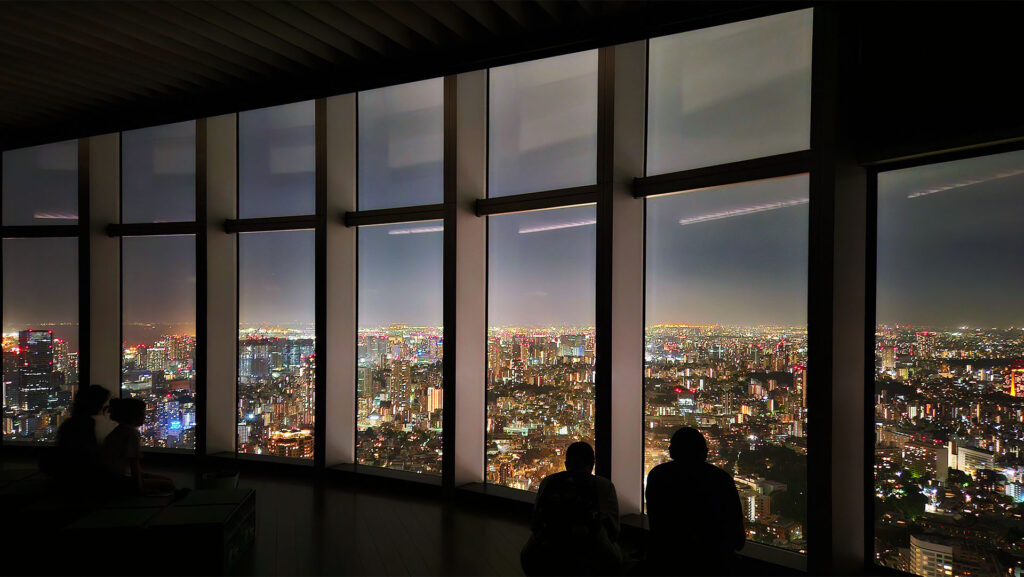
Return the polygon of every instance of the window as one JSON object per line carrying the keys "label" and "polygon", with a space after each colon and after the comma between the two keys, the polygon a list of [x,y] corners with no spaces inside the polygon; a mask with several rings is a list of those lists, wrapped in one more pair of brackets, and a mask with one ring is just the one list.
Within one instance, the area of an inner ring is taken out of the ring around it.
{"label": "window", "polygon": [[[52,225],[78,225],[78,140],[3,152],[2,194],[4,235],[2,241],[3,317],[2,353],[3,360],[3,440],[19,442],[54,442],[58,427],[67,417],[79,380],[79,310],[78,229]],[[33,238],[18,238],[18,233],[5,227],[34,225]]]}
{"label": "window", "polygon": [[443,199],[443,136],[444,129],[443,78],[427,80],[358,93],[359,139],[358,161],[359,183],[359,210],[391,208],[441,203]]}
{"label": "window", "polygon": [[147,404],[146,421],[140,430],[144,446],[192,450],[195,445],[195,407],[196,285],[195,266],[196,244],[194,235],[122,237],[122,333],[121,394],[142,400]]}
{"label": "window", "polygon": [[875,562],[921,575],[934,575],[940,560],[955,574],[1007,574],[1017,569],[1020,515],[1024,514],[1021,453],[1024,416],[1024,311],[1015,288],[1023,280],[1019,249],[1024,218],[1018,209],[1024,177],[1024,152],[1013,152],[884,172],[878,175],[877,281],[875,344],[875,439],[874,484]]}
{"label": "window", "polygon": [[78,384],[78,238],[45,238],[17,239],[5,238],[3,244],[3,440],[24,441],[55,441],[58,427],[68,415],[71,401]]}
{"label": "window", "polygon": [[4,226],[23,225],[53,225],[76,224],[78,219],[78,140],[71,140],[63,142],[3,152],[3,187],[2,213]]}
{"label": "window", "polygon": [[238,113],[238,161],[239,193],[238,218],[257,218],[314,214],[315,195],[315,119],[314,100]]}
{"label": "window", "polygon": [[122,223],[145,223],[187,221],[195,221],[195,200],[196,122],[189,121],[180,123],[123,132],[122,137],[122,193],[121,216]]}
{"label": "window", "polygon": [[315,405],[314,234],[310,229],[289,231],[241,233],[238,240],[239,291],[238,400],[237,446],[240,453],[309,459],[313,456],[314,409]]}
{"label": "window", "polygon": [[563,452],[570,443],[582,440],[594,444],[594,341],[596,241],[596,209],[593,205],[491,216],[488,225],[488,300],[486,481],[524,490],[536,490],[544,476],[563,470]]}
{"label": "window", "polygon": [[653,175],[808,149],[810,144],[811,55],[813,11],[808,9],[651,39],[649,69],[647,175]]}
{"label": "window", "polygon": [[594,50],[490,69],[489,85],[489,146],[488,196],[495,197],[588,185],[596,183],[597,167],[597,88],[598,52]]}
{"label": "window", "polygon": [[683,425],[701,428],[710,448],[708,461],[732,474],[738,487],[749,539],[799,551],[805,548],[807,471],[806,462],[806,431],[808,179],[803,175],[650,197],[647,201],[645,392],[645,476],[656,465],[669,460],[668,447],[672,433]]}
{"label": "window", "polygon": [[443,388],[442,384],[442,269],[443,225],[441,220],[389,225],[360,227],[359,232],[359,287],[357,459],[359,463],[422,473],[441,474]]}

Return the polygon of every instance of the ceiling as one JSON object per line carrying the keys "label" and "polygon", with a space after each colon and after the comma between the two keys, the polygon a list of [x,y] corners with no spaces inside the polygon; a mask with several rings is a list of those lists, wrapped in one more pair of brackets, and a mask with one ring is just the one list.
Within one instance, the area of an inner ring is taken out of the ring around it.
{"label": "ceiling", "polygon": [[407,1],[171,2],[0,2],[0,150],[343,93],[645,37],[778,10],[777,4],[744,2],[691,2],[504,0],[413,0]]}

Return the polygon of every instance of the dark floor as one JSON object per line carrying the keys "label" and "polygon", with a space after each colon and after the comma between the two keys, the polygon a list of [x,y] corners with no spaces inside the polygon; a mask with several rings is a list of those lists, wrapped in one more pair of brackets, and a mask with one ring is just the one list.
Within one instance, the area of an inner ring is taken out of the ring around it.
{"label": "dark floor", "polygon": [[[251,472],[242,470],[238,486],[256,490],[256,544],[251,563],[241,569],[246,574],[273,575],[522,575],[518,555],[529,534],[527,519],[522,514],[506,514],[470,503],[445,500],[439,495],[398,486],[392,483],[377,488],[373,480],[355,485],[337,479],[269,472]],[[190,466],[149,465],[146,470],[171,476],[179,487],[195,487],[195,472]],[[0,467],[7,469],[36,468],[31,460],[5,460]]]}

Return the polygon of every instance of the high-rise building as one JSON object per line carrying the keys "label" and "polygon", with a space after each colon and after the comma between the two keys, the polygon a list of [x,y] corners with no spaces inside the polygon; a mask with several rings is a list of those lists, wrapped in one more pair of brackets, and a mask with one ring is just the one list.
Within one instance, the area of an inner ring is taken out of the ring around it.
{"label": "high-rise building", "polygon": [[271,433],[268,445],[268,453],[276,456],[294,458],[311,458],[313,455],[313,438],[312,431],[307,429],[294,429],[286,430],[282,429]]}
{"label": "high-rise building", "polygon": [[944,577],[953,575],[953,546],[931,541],[911,535],[910,540],[910,564],[911,572],[924,577]]}
{"label": "high-rise building", "polygon": [[47,401],[54,389],[53,374],[53,332],[48,330],[24,330],[19,333],[20,386],[18,402],[26,411],[34,411],[42,409],[47,405]]}

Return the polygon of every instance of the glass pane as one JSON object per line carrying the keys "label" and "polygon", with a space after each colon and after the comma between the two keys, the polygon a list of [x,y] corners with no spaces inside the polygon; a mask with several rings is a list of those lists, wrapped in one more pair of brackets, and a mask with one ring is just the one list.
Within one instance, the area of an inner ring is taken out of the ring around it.
{"label": "glass pane", "polygon": [[146,419],[140,430],[144,446],[193,450],[195,445],[195,398],[196,244],[195,235],[186,236],[128,237],[122,238],[122,396],[143,400],[147,404]]}
{"label": "glass pane", "polygon": [[881,173],[878,178],[877,279],[875,386],[875,562],[920,575],[935,575],[939,563],[954,575],[1009,575],[1019,571],[1024,509],[1024,463],[1021,459],[1024,385],[1024,305],[1018,291],[1024,280],[1024,259],[1018,249],[1024,241],[1024,216],[1019,209],[1024,178],[1024,152],[1009,153]]}
{"label": "glass pane", "polygon": [[37,239],[3,239],[3,246],[3,438],[7,440],[55,442],[57,428],[67,418],[71,400],[78,384],[78,243],[76,238],[41,238]]}
{"label": "glass pane", "polygon": [[489,197],[495,197],[594,184],[596,180],[597,86],[598,52],[594,50],[495,68],[489,70]]}
{"label": "glass pane", "polygon": [[122,132],[122,223],[191,221],[195,219],[195,194],[196,126],[194,121]]}
{"label": "glass pane", "polygon": [[309,230],[248,233],[239,234],[239,281],[238,440],[238,452],[300,458],[313,458],[315,363],[314,231]]}
{"label": "glass pane", "polygon": [[423,473],[440,474],[442,445],[442,265],[443,229],[441,220],[359,228],[359,284],[357,463]]}
{"label": "glass pane", "polygon": [[273,217],[315,214],[315,115],[314,100],[238,113],[238,142],[239,218]]}
{"label": "glass pane", "polygon": [[78,219],[78,140],[69,141],[3,152],[2,159],[3,170],[2,183],[2,224],[7,226],[28,225],[51,225],[76,224]]}
{"label": "glass pane", "polygon": [[801,552],[805,551],[807,468],[806,420],[808,208],[808,177],[800,175],[649,198],[646,213],[645,472],[670,459],[668,452],[671,435],[684,425],[701,429],[709,445],[708,462],[733,475],[740,497],[749,540]]}
{"label": "glass pane", "polygon": [[811,88],[812,9],[803,10],[651,39],[649,47],[648,134],[647,175],[653,175],[809,149]]}
{"label": "glass pane", "polygon": [[596,209],[593,205],[489,217],[486,481],[535,492],[544,476],[563,470],[564,450],[575,441],[594,443],[594,338],[596,251]]}
{"label": "glass pane", "polygon": [[427,80],[358,93],[359,137],[358,161],[359,165],[359,210],[366,210],[443,203],[443,133],[444,129],[443,78]]}

